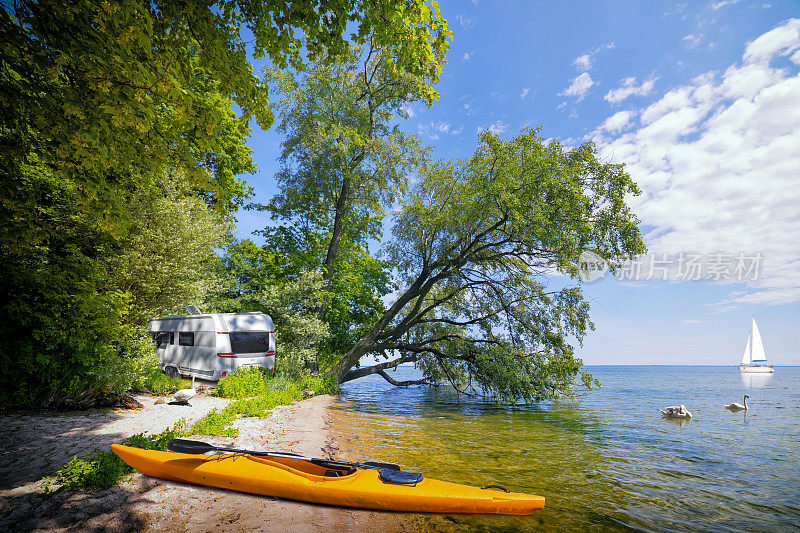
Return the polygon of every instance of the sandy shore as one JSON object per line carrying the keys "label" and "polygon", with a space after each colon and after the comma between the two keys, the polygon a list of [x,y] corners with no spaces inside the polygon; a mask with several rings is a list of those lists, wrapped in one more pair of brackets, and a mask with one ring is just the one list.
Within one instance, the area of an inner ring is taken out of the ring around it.
{"label": "sandy shore", "polygon": [[[228,400],[200,394],[187,406],[164,404],[156,405],[154,396],[136,396],[145,407],[136,411],[99,409],[84,412],[5,414],[0,419],[0,531],[156,531],[160,532],[251,531],[307,531],[356,532],[411,531],[418,529],[408,515],[345,509],[309,504],[165,481],[138,474],[118,486],[102,491],[65,491],[49,496],[44,495],[41,477],[52,474],[75,455],[83,456],[95,449],[109,449],[110,444],[137,433],[159,433],[183,418],[192,423],[212,409],[224,407]],[[341,459],[329,408],[334,396],[319,396],[291,405],[277,408],[265,418],[238,418],[234,425],[241,431],[238,438],[198,437],[213,444],[255,449],[289,451],[311,456]]]}

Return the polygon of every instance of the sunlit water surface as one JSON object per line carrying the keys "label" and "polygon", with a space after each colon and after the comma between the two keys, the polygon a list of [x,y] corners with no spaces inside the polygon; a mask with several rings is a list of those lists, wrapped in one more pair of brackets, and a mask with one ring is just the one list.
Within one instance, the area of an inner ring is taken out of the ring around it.
{"label": "sunlit water surface", "polygon": [[[575,400],[542,403],[536,406],[499,407],[479,399],[460,397],[447,387],[433,388],[418,386],[397,389],[375,375],[346,385],[335,407],[338,431],[355,437],[349,446],[364,456],[396,462],[432,478],[476,485],[500,484],[511,490],[546,496],[546,509],[528,517],[458,516],[432,519],[430,529],[505,531],[548,530],[579,531],[800,531],[800,367],[778,367],[774,375],[741,375],[737,367],[603,366],[588,369],[603,385]],[[695,418],[685,423],[662,419],[658,407],[683,403]],[[749,412],[731,413],[722,405],[741,401],[744,394],[749,394]],[[392,375],[398,380],[415,376],[415,369],[402,367]]]}

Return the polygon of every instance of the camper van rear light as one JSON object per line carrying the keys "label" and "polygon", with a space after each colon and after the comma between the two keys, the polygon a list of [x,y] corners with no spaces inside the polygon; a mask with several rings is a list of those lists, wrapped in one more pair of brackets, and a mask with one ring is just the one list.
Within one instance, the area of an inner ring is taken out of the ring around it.
{"label": "camper van rear light", "polygon": [[219,357],[226,358],[238,358],[236,357],[238,356],[233,353],[217,353],[218,358]]}
{"label": "camper van rear light", "polygon": [[229,334],[229,332],[225,331],[217,331],[217,334]]}

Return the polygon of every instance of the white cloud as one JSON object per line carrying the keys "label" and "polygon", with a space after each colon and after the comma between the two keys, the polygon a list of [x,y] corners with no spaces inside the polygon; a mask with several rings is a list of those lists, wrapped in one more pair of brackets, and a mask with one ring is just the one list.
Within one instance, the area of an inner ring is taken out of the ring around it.
{"label": "white cloud", "polygon": [[579,101],[583,99],[594,84],[594,82],[591,77],[586,71],[573,79],[569,87],[565,89],[562,95],[576,97]]}
{"label": "white cloud", "polygon": [[[800,49],[800,20],[791,20],[754,40],[745,49],[741,62],[730,66],[720,74],[708,73],[669,91],[644,109],[610,115],[594,134],[603,158],[626,163],[626,169],[643,190],[643,195],[631,201],[643,224],[655,228],[645,237],[650,250],[657,253],[695,252],[763,255],[759,277],[734,285],[738,289],[716,305],[719,312],[747,304],[774,305],[800,301],[800,215],[800,104],[800,68],[794,64],[783,68],[771,67],[771,61]],[[631,120],[639,112],[640,125],[631,131]],[[635,88],[635,80],[622,87]]]}
{"label": "white cloud", "polygon": [[520,94],[520,98],[523,100],[525,99],[528,94],[530,90],[530,87],[525,87],[527,88],[523,88]]}
{"label": "white cloud", "polygon": [[472,56],[472,53],[468,52],[466,52],[462,57],[462,63],[470,60]]}
{"label": "white cloud", "polygon": [[469,18],[464,14],[457,14],[456,19],[463,29],[464,28],[469,28],[473,26],[473,20]]}
{"label": "white cloud", "polygon": [[688,34],[681,39],[684,41],[687,48],[692,49],[697,47],[702,42],[703,34]]}
{"label": "white cloud", "polygon": [[800,50],[797,50],[790,58],[790,60],[796,64],[800,65]]}
{"label": "white cloud", "polygon": [[750,63],[761,62],[768,62],[774,56],[778,54],[783,55],[788,55],[800,47],[800,19],[791,19],[786,23],[762,35],[747,45],[743,60]]}
{"label": "white cloud", "polygon": [[631,96],[646,96],[650,94],[658,78],[652,77],[637,87],[635,77],[630,77],[623,80],[621,86],[608,92],[603,99],[613,104],[619,103]]}
{"label": "white cloud", "polygon": [[587,71],[591,69],[593,65],[594,58],[600,51],[614,49],[616,45],[612,42],[610,43],[600,45],[590,52],[588,52],[576,58],[573,63],[578,71]]}
{"label": "white cloud", "polygon": [[508,130],[509,124],[505,123],[500,120],[498,120],[487,128],[482,126],[478,126],[476,130],[479,135],[482,132],[487,130],[496,135],[499,135]]}
{"label": "white cloud", "polygon": [[411,104],[406,104],[401,107],[401,110],[407,114],[408,118],[412,118],[416,116],[416,114]]}
{"label": "white cloud", "polygon": [[433,140],[439,139],[441,135],[459,135],[463,130],[463,126],[456,129],[452,129],[451,123],[444,121],[437,122],[430,122],[426,124],[418,123],[418,131],[423,135]]}
{"label": "white cloud", "polygon": [[601,129],[613,133],[619,132],[627,126],[636,113],[631,111],[620,111],[607,119],[600,128]]}
{"label": "white cloud", "polygon": [[732,5],[736,4],[740,0],[723,0],[712,4],[711,6],[713,10],[718,10],[728,5]]}
{"label": "white cloud", "polygon": [[495,135],[499,135],[507,131],[509,124],[503,122],[499,120],[493,124],[489,127],[489,131]]}
{"label": "white cloud", "polygon": [[578,57],[574,62],[577,69],[585,71],[590,70],[592,65],[592,56],[589,54],[585,54]]}

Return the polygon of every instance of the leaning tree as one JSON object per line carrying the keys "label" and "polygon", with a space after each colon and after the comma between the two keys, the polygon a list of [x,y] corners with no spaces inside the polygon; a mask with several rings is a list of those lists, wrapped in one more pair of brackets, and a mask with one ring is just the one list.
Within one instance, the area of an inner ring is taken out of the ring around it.
{"label": "leaning tree", "polygon": [[[588,387],[593,379],[586,374],[571,342],[580,342],[590,327],[589,307],[577,282],[579,253],[589,249],[612,263],[645,251],[634,215],[624,200],[640,192],[621,165],[600,161],[591,142],[570,150],[538,136],[538,130],[526,130],[506,143],[489,132],[483,132],[475,155],[461,162],[439,162],[423,169],[414,188],[405,197],[393,228],[393,240],[385,249],[402,285],[397,297],[370,330],[343,356],[335,370],[340,383],[377,373],[396,385],[448,381],[460,391],[478,391],[504,401],[532,401],[573,393],[578,374]],[[425,374],[422,380],[397,382],[385,370],[411,361]],[[380,355],[386,361],[359,368],[365,355]]]}

